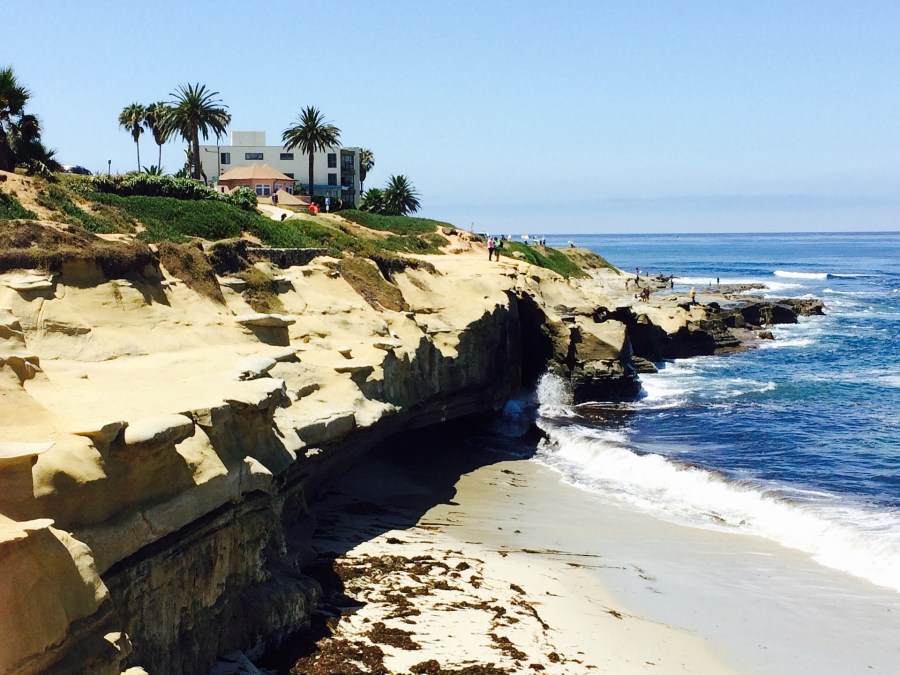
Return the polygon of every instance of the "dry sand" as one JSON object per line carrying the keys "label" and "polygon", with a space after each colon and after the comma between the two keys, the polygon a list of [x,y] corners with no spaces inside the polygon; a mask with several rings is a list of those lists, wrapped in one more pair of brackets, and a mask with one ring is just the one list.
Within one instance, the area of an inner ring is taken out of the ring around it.
{"label": "dry sand", "polygon": [[[318,569],[334,608],[345,607],[341,620],[331,619],[332,634],[318,644],[325,650],[303,662],[307,672],[328,672],[324,665],[339,652],[356,655],[365,672],[373,672],[383,653],[383,666],[391,673],[452,671],[482,666],[466,672],[625,673],[736,673],[722,660],[707,639],[672,625],[638,615],[615,599],[596,574],[598,568],[611,567],[620,575],[642,578],[641,568],[611,562],[599,554],[551,543],[555,529],[580,529],[579,516],[586,504],[581,490],[562,484],[556,474],[534,462],[522,460],[489,462],[467,451],[442,459],[405,453],[375,456],[343,478],[314,509],[325,527],[313,543],[323,557],[337,560]],[[362,606],[348,612],[346,608],[356,602]]]}

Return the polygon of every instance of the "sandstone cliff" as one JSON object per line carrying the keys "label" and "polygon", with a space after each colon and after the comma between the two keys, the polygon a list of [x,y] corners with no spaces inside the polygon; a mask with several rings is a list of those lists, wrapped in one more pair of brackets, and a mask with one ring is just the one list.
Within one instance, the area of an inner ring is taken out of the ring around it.
{"label": "sandstone cliff", "polygon": [[428,257],[428,263],[391,271],[384,279],[401,293],[406,308],[392,311],[366,299],[340,275],[337,261],[322,255],[275,256],[285,269],[255,263],[279,279],[279,313],[253,312],[235,281],[220,278],[224,305],[197,294],[151,258],[113,275],[90,259],[69,263],[54,274],[18,270],[0,274],[0,553],[1,559],[0,672],[119,672],[136,665],[156,674],[208,672],[217,656],[235,649],[260,652],[306,624],[320,590],[302,571],[311,558],[308,501],[369,448],[400,430],[497,412],[520,387],[550,367],[570,378],[577,399],[619,398],[637,395],[640,386],[632,354],[653,360],[715,351],[731,342],[729,327],[760,323],[759,315],[722,314],[713,308],[637,304],[616,272],[596,269],[589,280],[571,281],[523,262],[486,263],[480,253]]}

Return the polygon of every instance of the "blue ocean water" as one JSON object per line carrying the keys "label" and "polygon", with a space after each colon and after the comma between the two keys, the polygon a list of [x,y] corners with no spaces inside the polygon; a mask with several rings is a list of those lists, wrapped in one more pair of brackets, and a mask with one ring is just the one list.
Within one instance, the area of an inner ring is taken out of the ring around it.
{"label": "blue ocean water", "polygon": [[775,340],[748,352],[667,362],[658,374],[642,375],[643,391],[639,401],[624,404],[568,407],[561,384],[548,377],[539,386],[540,424],[549,437],[538,458],[562,472],[567,479],[623,505],[688,525],[756,534],[808,553],[822,564],[900,591],[900,268],[900,233],[715,235],[564,235],[547,239],[550,246],[565,246],[569,240],[597,252],[622,269],[675,274],[676,291],[720,283],[762,283],[767,297],[816,297],[826,302],[826,315],[774,328]]}

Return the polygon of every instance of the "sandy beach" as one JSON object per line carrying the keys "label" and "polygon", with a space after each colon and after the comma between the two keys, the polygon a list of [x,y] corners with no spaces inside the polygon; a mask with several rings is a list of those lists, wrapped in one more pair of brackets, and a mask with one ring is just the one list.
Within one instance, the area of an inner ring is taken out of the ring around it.
{"label": "sandy beach", "polygon": [[361,603],[335,623],[333,637],[325,639],[325,651],[302,662],[306,672],[319,672],[312,663],[341,648],[363,656],[371,644],[383,652],[384,672],[452,672],[478,666],[484,669],[464,672],[633,673],[653,667],[655,672],[737,673],[721,659],[708,639],[674,625],[638,615],[617,599],[595,573],[599,568],[614,568],[615,574],[649,581],[640,567],[620,564],[587,549],[571,547],[571,537],[554,535],[554,531],[583,530],[579,515],[585,505],[580,490],[561,484],[555,473],[532,461],[500,460],[478,467],[485,458],[465,453],[416,466],[410,461],[415,451],[374,457],[342,479],[315,510],[327,530],[313,544],[325,558],[336,557],[334,569],[342,581],[330,587],[333,605]]}
{"label": "sandy beach", "polygon": [[887,607],[877,590],[764,540],[679,526],[601,502],[596,496],[563,482],[557,473],[534,460],[506,459],[465,450],[424,461],[414,448],[377,454],[340,480],[315,509],[323,528],[313,544],[322,557],[319,570],[334,616],[318,628],[319,647],[298,646],[299,672],[334,672],[337,664],[356,663],[364,672],[413,673],[471,672],[622,673],[891,673],[899,662],[896,640],[900,603]]}

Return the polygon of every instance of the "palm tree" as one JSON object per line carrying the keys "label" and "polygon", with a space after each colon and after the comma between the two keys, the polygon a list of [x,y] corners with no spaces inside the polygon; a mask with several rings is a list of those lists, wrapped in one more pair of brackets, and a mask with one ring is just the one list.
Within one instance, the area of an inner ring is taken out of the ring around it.
{"label": "palm tree", "polygon": [[363,148],[361,148],[359,152],[360,176],[360,192],[364,193],[363,185],[368,173],[374,166],[374,156],[371,150]]}
{"label": "palm tree", "polygon": [[169,107],[163,102],[157,102],[148,106],[145,110],[143,121],[144,126],[151,132],[159,149],[158,162],[157,167],[161,167],[161,153],[162,147],[169,139],[169,133],[165,125],[166,119],[170,111]]}
{"label": "palm tree", "polygon": [[202,171],[200,157],[199,137],[202,132],[204,140],[208,139],[210,131],[214,133],[217,139],[225,133],[225,129],[232,119],[223,103],[215,98],[220,93],[207,91],[206,86],[198,83],[193,85],[180,85],[176,92],[169,94],[175,98],[171,103],[164,127],[169,135],[177,132],[189,145],[191,152],[189,158],[192,178],[201,180]]}
{"label": "palm tree", "polygon": [[385,211],[389,214],[396,215],[405,215],[416,212],[420,207],[420,203],[418,199],[419,194],[414,187],[404,175],[392,175],[389,179],[388,183],[384,191]]}
{"label": "palm tree", "polygon": [[309,179],[309,195],[312,199],[314,192],[314,155],[316,151],[325,151],[339,142],[340,130],[332,124],[326,123],[322,114],[317,108],[308,105],[299,114],[295,125],[285,130],[282,135],[285,150],[299,148],[303,153],[308,155]]}
{"label": "palm tree", "polygon": [[132,103],[124,108],[119,115],[118,120],[119,125],[131,134],[137,148],[137,157],[138,171],[141,170],[139,146],[139,139],[144,130],[143,125],[146,109],[142,104],[136,103]]}
{"label": "palm tree", "polygon": [[24,114],[24,108],[30,96],[30,92],[25,87],[20,85],[11,67],[0,69],[0,170],[11,171],[15,168],[16,160],[13,150],[14,141],[20,134],[23,123],[27,126],[33,120],[36,125],[37,120],[32,116]]}
{"label": "palm tree", "polygon": [[41,123],[35,115],[25,113],[25,106],[31,94],[16,78],[11,67],[0,69],[0,169],[11,172],[17,166],[24,166],[29,174],[40,173],[46,175],[61,168],[54,156],[56,151],[47,148],[41,141]]}
{"label": "palm tree", "polygon": [[366,211],[371,213],[380,214],[384,212],[385,203],[384,200],[384,191],[377,188],[372,188],[364,193],[359,207],[361,211]]}

